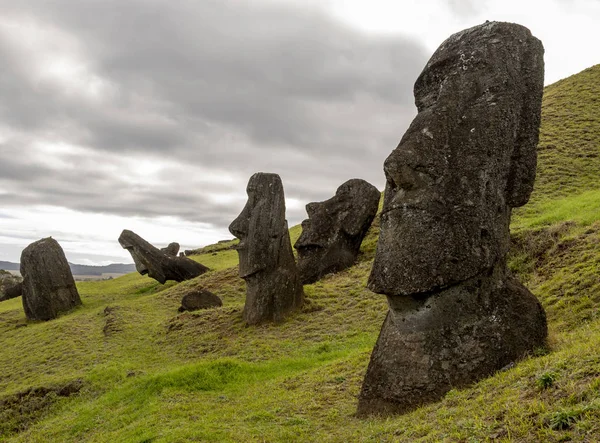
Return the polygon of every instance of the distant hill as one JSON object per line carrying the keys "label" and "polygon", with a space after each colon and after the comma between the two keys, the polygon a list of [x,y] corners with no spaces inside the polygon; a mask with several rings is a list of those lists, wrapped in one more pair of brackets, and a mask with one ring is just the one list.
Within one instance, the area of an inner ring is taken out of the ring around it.
{"label": "distant hill", "polygon": [[[135,264],[111,264],[103,266],[93,266],[69,263],[73,275],[101,275],[105,273],[125,274],[135,271]],[[20,265],[19,263],[15,263],[3,261],[0,261],[0,268],[9,271],[19,271]]]}

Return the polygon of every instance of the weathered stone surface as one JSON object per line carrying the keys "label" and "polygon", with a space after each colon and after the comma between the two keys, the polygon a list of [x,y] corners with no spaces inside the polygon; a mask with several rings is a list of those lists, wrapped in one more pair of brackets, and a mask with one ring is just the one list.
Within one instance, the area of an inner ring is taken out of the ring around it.
{"label": "weathered stone surface", "polygon": [[203,289],[195,289],[183,296],[180,308],[178,310],[179,312],[199,310],[200,309],[205,309],[222,306],[223,304],[221,300],[218,296],[207,290]]}
{"label": "weathered stone surface", "polygon": [[59,313],[68,311],[81,304],[80,298],[68,263],[64,253],[57,241],[49,237],[32,243],[23,250],[20,261],[20,272],[23,278],[22,297],[24,311],[29,320],[48,320],[56,318]]}
{"label": "weathered stone surface", "polygon": [[199,263],[185,257],[175,256],[170,255],[158,249],[130,230],[123,230],[119,238],[119,242],[123,248],[129,251],[134,261],[137,271],[142,275],[147,275],[163,284],[168,280],[180,281],[189,280],[206,272],[210,269]]}
{"label": "weathered stone surface", "polygon": [[281,321],[285,314],[301,307],[303,300],[303,289],[299,280],[291,245],[285,213],[285,204],[283,186],[278,174],[256,173],[250,179],[247,187],[248,201],[241,213],[229,226],[229,231],[240,240],[236,248],[239,256],[239,274],[246,282],[247,292],[243,318],[249,324],[255,324],[266,321]]}
{"label": "weathered stone surface", "polygon": [[22,292],[22,278],[15,275],[9,272],[4,270],[0,270],[0,302],[21,296]]}
{"label": "weathered stone surface", "polygon": [[526,204],[533,187],[543,84],[543,46],[527,29],[517,24],[490,22],[452,35],[436,51],[417,80],[414,88],[418,114],[397,147],[385,161],[384,168],[387,180],[378,246],[368,285],[370,290],[387,295],[390,309],[371,359],[359,400],[359,414],[403,412],[440,397],[451,388],[466,385],[492,373],[544,343],[547,334],[545,314],[536,298],[506,272],[511,208]]}
{"label": "weathered stone surface", "polygon": [[377,212],[380,196],[380,192],[372,185],[362,179],[351,179],[344,183],[338,188],[334,197],[322,202],[313,202],[306,205],[306,210],[309,218],[302,222],[302,232],[294,246],[298,253],[298,267],[301,283],[306,284],[312,283],[329,273],[338,272],[353,265],[359,251],[361,243]]}
{"label": "weathered stone surface", "polygon": [[172,242],[166,247],[160,249],[160,250],[168,255],[173,256],[177,256],[179,252],[180,247],[179,243],[175,242]]}

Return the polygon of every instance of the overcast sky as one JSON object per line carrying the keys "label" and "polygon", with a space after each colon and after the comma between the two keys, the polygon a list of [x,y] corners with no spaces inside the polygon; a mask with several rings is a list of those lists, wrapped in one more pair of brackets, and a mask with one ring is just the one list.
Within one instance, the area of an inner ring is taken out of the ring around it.
{"label": "overcast sky", "polygon": [[95,0],[0,0],[0,260],[17,261],[24,246],[50,234],[60,242],[71,262],[89,264],[132,261],[116,241],[122,229],[131,229],[159,247],[176,240],[188,249],[231,237],[226,228],[245,204],[247,179],[256,171],[279,173],[284,182],[290,227],[305,218],[304,204],[330,198],[341,183],[353,177],[366,179],[383,190],[383,161],[397,144],[415,114],[411,87],[431,54],[448,35],[487,20],[513,21],[527,26],[545,44],[546,85],[600,62],[600,0],[389,0],[276,0]]}

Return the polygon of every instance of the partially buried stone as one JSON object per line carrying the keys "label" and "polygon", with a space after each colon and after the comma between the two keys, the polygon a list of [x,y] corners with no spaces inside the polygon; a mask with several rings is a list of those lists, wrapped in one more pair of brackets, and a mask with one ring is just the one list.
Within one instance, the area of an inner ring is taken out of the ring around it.
{"label": "partially buried stone", "polygon": [[32,243],[23,250],[20,262],[20,272],[23,278],[22,295],[22,300],[25,313],[29,320],[49,320],[57,317],[59,313],[66,312],[82,304],[68,263],[64,253],[57,241],[50,237]]}
{"label": "partially buried stone", "polygon": [[364,180],[358,179],[351,179],[341,185],[337,190],[335,196],[325,201],[309,203],[306,208],[309,218],[302,222],[302,232],[294,246],[298,252],[298,266],[301,282],[305,284],[313,283],[326,274],[340,271],[353,265],[359,252],[361,244],[377,212],[380,196],[380,192],[375,187]]}
{"label": "partially buried stone", "polygon": [[166,253],[167,255],[176,256],[177,256],[179,251],[180,247],[179,243],[175,242],[172,242],[166,247],[160,249],[161,251]]}
{"label": "partially buried stone", "polygon": [[0,301],[4,301],[21,296],[22,292],[22,278],[9,272],[4,270],[0,270]]}
{"label": "partially buried stone", "polygon": [[222,306],[222,301],[218,296],[207,290],[203,289],[195,289],[184,295],[182,299],[181,305],[178,310],[179,312],[199,310],[200,309],[205,309]]}
{"label": "partially buried stone", "polygon": [[400,413],[438,399],[451,389],[467,385],[489,375],[544,344],[547,334],[545,313],[537,299],[506,270],[511,208],[526,204],[533,188],[543,85],[543,46],[526,28],[517,24],[490,22],[455,34],[445,41],[434,54],[417,80],[414,89],[418,113],[398,146],[385,161],[384,168],[387,180],[378,246],[368,286],[372,291],[387,295],[389,311],[372,355],[359,398],[358,415]]}
{"label": "partially buried stone", "polygon": [[236,247],[239,257],[239,274],[246,282],[246,298],[243,316],[247,324],[255,324],[267,321],[281,321],[286,314],[301,307],[303,302],[303,289],[299,279],[290,241],[287,222],[285,218],[285,203],[283,186],[279,175],[259,172],[251,177],[247,187],[248,201],[239,216],[229,226],[230,232],[241,241]]}
{"label": "partially buried stone", "polygon": [[123,248],[129,251],[133,259],[136,266],[136,270],[142,275],[147,275],[163,284],[168,280],[173,280],[179,282],[191,279],[206,272],[210,269],[199,263],[185,257],[172,256],[160,250],[130,230],[123,230],[119,238],[119,242]]}

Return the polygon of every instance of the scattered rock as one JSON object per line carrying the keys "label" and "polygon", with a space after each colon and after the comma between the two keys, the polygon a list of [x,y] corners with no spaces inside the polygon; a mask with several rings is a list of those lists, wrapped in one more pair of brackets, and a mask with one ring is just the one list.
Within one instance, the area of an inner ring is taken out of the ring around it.
{"label": "scattered rock", "polygon": [[14,275],[8,271],[0,270],[0,302],[21,296],[22,292],[22,278],[18,276]]}
{"label": "scattered rock", "polygon": [[179,312],[199,310],[200,309],[206,309],[214,307],[219,307],[223,305],[222,301],[218,296],[207,290],[203,289],[196,289],[183,296],[180,308],[178,310]]}
{"label": "scattered rock", "polygon": [[267,321],[281,321],[286,314],[301,307],[303,300],[303,289],[300,282],[292,250],[285,213],[284,189],[280,178],[277,174],[257,173],[250,178],[247,188],[248,201],[241,213],[229,226],[229,231],[240,240],[237,249],[239,257],[239,274],[246,282],[246,298],[243,318],[249,324],[255,324]]}
{"label": "scattered rock", "polygon": [[360,246],[377,212],[380,196],[380,192],[372,185],[362,179],[351,179],[341,185],[337,190],[335,196],[326,201],[309,203],[306,208],[309,218],[302,222],[302,233],[294,246],[298,252],[298,267],[301,283],[306,284],[313,283],[328,273],[338,272],[353,265],[359,252]]}
{"label": "scattered rock", "polygon": [[172,256],[158,249],[130,230],[123,230],[119,238],[119,242],[123,248],[129,251],[135,263],[137,271],[142,275],[147,275],[163,284],[168,280],[173,280],[179,282],[191,279],[200,275],[210,270],[201,264],[185,257]]}
{"label": "scattered rock", "polygon": [[82,304],[68,263],[64,253],[57,241],[50,237],[32,243],[23,250],[20,262],[20,272],[23,278],[22,291],[23,306],[27,318],[31,320],[48,320],[56,318],[59,313],[68,311]]}
{"label": "scattered rock", "polygon": [[358,415],[401,413],[438,399],[451,389],[467,385],[493,373],[545,343],[547,332],[545,313],[535,297],[506,270],[511,209],[526,204],[533,188],[543,85],[543,46],[527,29],[517,24],[490,22],[452,35],[436,51],[417,80],[414,90],[418,113],[399,145],[385,161],[384,168],[387,180],[378,246],[368,286],[372,291],[386,295],[390,308],[371,358],[359,398]]}
{"label": "scattered rock", "polygon": [[178,255],[180,247],[179,243],[175,242],[171,242],[167,247],[159,249],[168,255],[177,257],[176,256]]}

